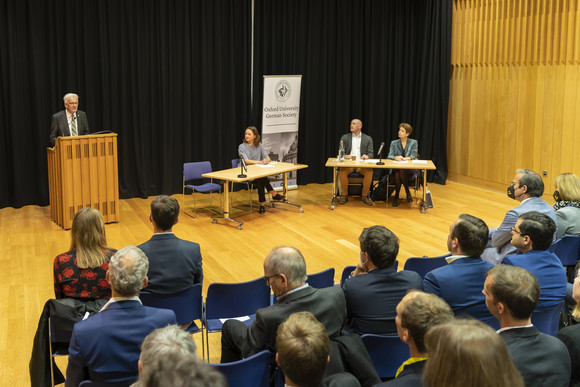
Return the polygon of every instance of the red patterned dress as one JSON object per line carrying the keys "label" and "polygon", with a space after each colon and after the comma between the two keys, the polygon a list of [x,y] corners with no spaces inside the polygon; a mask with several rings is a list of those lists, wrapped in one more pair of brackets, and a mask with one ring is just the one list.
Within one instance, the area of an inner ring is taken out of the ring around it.
{"label": "red patterned dress", "polygon": [[[109,283],[106,279],[106,275],[109,265],[108,261],[99,267],[95,268],[80,269],[77,265],[76,249],[59,255],[54,259],[54,282],[55,298],[60,299],[60,298],[69,297],[84,301],[111,297],[111,291]],[[117,252],[113,249],[104,249],[103,252],[107,255],[109,259]]]}

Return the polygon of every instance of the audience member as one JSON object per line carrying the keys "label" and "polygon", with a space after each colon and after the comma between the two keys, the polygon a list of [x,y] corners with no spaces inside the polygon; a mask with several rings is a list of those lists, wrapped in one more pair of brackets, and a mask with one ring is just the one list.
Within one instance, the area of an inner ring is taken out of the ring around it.
{"label": "audience member", "polygon": [[395,379],[381,384],[378,386],[401,387],[421,386],[421,379],[424,366],[428,356],[424,341],[425,334],[434,326],[454,320],[453,312],[447,303],[442,299],[434,295],[415,290],[410,290],[397,306],[397,315],[396,320],[397,330],[399,338],[409,346],[410,353],[411,357],[401,365],[397,372]]}
{"label": "audience member", "polygon": [[224,375],[210,365],[187,354],[180,352],[171,352],[165,356],[154,359],[151,365],[143,372],[142,383],[142,387],[164,387],[168,386],[175,387],[227,387],[228,384]]}
{"label": "audience member", "polygon": [[540,293],[540,288],[537,280],[533,275],[523,268],[505,265],[496,265],[488,271],[483,291],[486,299],[486,304],[492,314],[499,320],[501,328],[498,332],[506,343],[512,359],[523,378],[527,387],[539,386],[562,387],[568,386],[570,378],[570,358],[565,345],[557,338],[541,333],[532,325],[531,318],[533,312],[537,305]]}
{"label": "audience member", "polygon": [[202,261],[199,244],[180,239],[173,233],[172,228],[179,220],[180,207],[178,201],[171,196],[163,195],[155,198],[151,203],[151,212],[149,218],[153,226],[154,234],[150,240],[138,246],[147,256],[149,260],[148,284],[147,291],[159,294],[172,294],[187,290],[197,283],[201,283],[203,278]]}
{"label": "audience member", "polygon": [[[350,133],[346,134],[341,137],[340,144],[344,149],[345,159],[364,160],[374,157],[373,140],[369,135],[362,133],[362,121],[358,119],[353,119],[350,124]],[[348,175],[354,172],[363,175],[363,183],[361,197],[362,202],[367,205],[372,206],[372,202],[368,197],[373,176],[373,168],[339,168],[339,179],[341,195],[338,202],[340,204],[345,204],[348,200]]]}
{"label": "audience member", "polygon": [[488,245],[482,256],[484,260],[494,264],[499,264],[507,254],[516,254],[516,248],[510,244],[511,238],[511,230],[515,225],[520,215],[532,211],[536,211],[548,215],[556,223],[556,216],[552,207],[541,198],[544,191],[544,185],[542,179],[536,172],[525,169],[519,169],[507,190],[507,195],[511,198],[521,202],[519,206],[512,209],[507,212],[502,223],[498,228],[490,229]]}
{"label": "audience member", "polygon": [[277,327],[293,313],[303,311],[310,311],[325,327],[330,338],[338,336],[345,320],[346,314],[346,307],[343,291],[336,287],[317,289],[311,287],[306,284],[306,264],[304,258],[298,249],[286,246],[281,246],[273,249],[264,260],[263,268],[265,281],[271,288],[279,303],[258,310],[254,321],[249,327],[237,320],[232,319],[225,322],[222,329],[222,351],[221,362],[225,363],[239,360],[266,349],[274,353],[276,349],[275,341]]}
{"label": "audience member", "polygon": [[344,331],[362,334],[368,333],[377,334],[393,334],[397,331],[395,321],[397,305],[409,289],[423,289],[422,279],[416,272],[407,270],[399,271],[393,266],[399,250],[399,241],[395,234],[383,226],[377,225],[364,229],[359,237],[360,251],[360,260],[350,278],[345,280],[343,286],[347,309],[347,324]]}
{"label": "audience member", "polygon": [[[572,373],[571,376],[570,386],[580,386],[580,324],[575,324],[561,329],[556,336],[566,345],[570,356]],[[572,314],[576,319],[580,319],[580,276],[577,274],[580,269],[580,263],[576,265],[576,275],[573,287],[573,298],[577,303]]]}
{"label": "audience member", "polygon": [[147,335],[155,329],[176,323],[175,313],[171,310],[151,308],[143,306],[138,297],[140,290],[147,285],[148,258],[141,250],[133,246],[129,246],[122,249],[111,258],[107,278],[111,285],[112,297],[99,313],[75,324],[69,348],[69,356],[65,386],[77,386],[81,382],[88,379],[103,383],[134,381],[138,375],[138,362],[141,344]]}
{"label": "audience member", "polygon": [[485,221],[470,215],[462,214],[450,227],[447,243],[448,250],[452,255],[447,258],[448,265],[436,269],[426,274],[423,282],[425,291],[436,295],[442,298],[450,305],[456,316],[466,314],[484,322],[493,323],[493,319],[485,305],[485,298],[481,292],[485,279],[485,272],[493,265],[488,262],[483,261],[480,256],[484,249],[488,238],[488,229]]}
{"label": "audience member", "polygon": [[58,255],[54,261],[54,283],[55,299],[69,297],[84,301],[111,297],[110,285],[106,279],[106,274],[109,264],[109,260],[116,250],[107,247],[104,222],[99,210],[87,207],[78,211],[74,217],[71,232],[71,240],[70,251]]}
{"label": "audience member", "polygon": [[512,237],[511,244],[524,254],[507,255],[501,263],[521,267],[527,270],[537,278],[540,288],[540,297],[536,310],[544,310],[561,303],[565,296],[567,282],[566,273],[559,258],[547,250],[551,245],[556,226],[553,220],[548,216],[535,211],[531,211],[521,215],[512,230]]}
{"label": "audience member", "polygon": [[557,218],[557,227],[556,240],[565,235],[580,235],[580,179],[577,175],[570,173],[566,173],[556,177],[554,181],[555,190],[553,196],[556,202],[553,207]]}
{"label": "audience member", "polygon": [[423,374],[424,385],[431,387],[455,387],[478,386],[511,387],[524,387],[522,378],[511,359],[504,341],[488,326],[476,320],[460,319],[436,326],[427,332],[425,339],[426,348],[429,354]]}

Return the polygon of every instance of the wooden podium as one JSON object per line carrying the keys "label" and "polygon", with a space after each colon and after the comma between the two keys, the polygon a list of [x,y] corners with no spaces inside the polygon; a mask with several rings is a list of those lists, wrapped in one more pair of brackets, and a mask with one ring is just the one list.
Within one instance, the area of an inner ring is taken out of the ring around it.
{"label": "wooden podium", "polygon": [[70,229],[76,212],[85,207],[91,207],[100,211],[105,223],[119,222],[118,170],[117,148],[117,133],[70,137],[59,137],[54,148],[47,149],[51,217],[57,224],[65,229]]}

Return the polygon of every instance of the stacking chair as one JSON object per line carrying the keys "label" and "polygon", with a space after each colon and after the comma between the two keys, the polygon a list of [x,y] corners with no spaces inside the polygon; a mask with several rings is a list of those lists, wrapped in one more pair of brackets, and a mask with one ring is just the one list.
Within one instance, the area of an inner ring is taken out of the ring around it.
{"label": "stacking chair", "polygon": [[[206,173],[212,172],[211,162],[207,161],[200,162],[196,162],[184,163],[183,168],[183,185],[182,208],[185,213],[185,208],[184,201],[186,189],[191,189],[194,201],[194,218],[196,215],[196,199],[195,192],[204,193],[210,193],[210,209],[211,207],[211,194],[214,192],[221,192],[222,187],[220,184],[214,183],[212,179],[201,176]],[[190,181],[194,181],[190,184],[186,184]]]}
{"label": "stacking chair", "polygon": [[213,283],[209,285],[205,304],[204,323],[206,330],[206,342],[208,357],[209,360],[209,348],[208,333],[220,332],[223,325],[221,319],[238,318],[242,317],[247,318],[242,322],[249,326],[255,318],[255,313],[259,308],[270,306],[270,288],[266,284],[263,278],[259,278],[251,281],[240,283]]}
{"label": "stacking chair", "polygon": [[[349,265],[344,268],[341,277],[340,285],[342,288],[342,286],[344,282],[356,268],[357,267],[353,265]],[[398,266],[399,264],[398,260],[394,260],[396,261],[393,264],[393,268],[395,268],[395,270],[398,270]]]}
{"label": "stacking chair", "polygon": [[215,364],[211,365],[222,373],[226,378],[229,386],[244,387],[269,387],[270,383],[270,370],[271,354],[269,350],[264,350],[245,359],[229,363]]}
{"label": "stacking chair", "polygon": [[[252,201],[251,192],[252,194],[252,181],[248,180],[247,181],[241,182],[240,183],[232,182],[232,187],[231,192],[234,192],[236,185],[245,185],[249,195],[250,211],[251,211],[253,206]],[[236,159],[232,159],[231,162],[232,168],[238,168],[240,163],[240,159],[238,158]],[[233,198],[233,195],[230,196]]]}
{"label": "stacking chair", "polygon": [[[141,291],[140,296],[143,305],[163,309],[170,309],[174,311],[176,315],[177,324],[181,325],[191,323],[186,331],[192,334],[202,332],[201,328],[197,326],[194,320],[198,320],[202,321],[202,284],[195,284],[194,286],[184,291],[177,293],[164,295],[149,292],[145,289]],[[202,335],[202,355],[205,360],[205,350],[203,332]]]}
{"label": "stacking chair", "polygon": [[93,381],[89,380],[85,380],[85,381],[80,382],[79,387],[128,387],[134,383],[136,381],[120,382],[112,382],[110,383]]}
{"label": "stacking chair", "polygon": [[330,268],[325,270],[318,273],[308,275],[307,281],[310,286],[316,288],[321,288],[330,287],[334,286],[334,280],[335,268]]}
{"label": "stacking chair", "polygon": [[540,311],[534,311],[531,318],[533,325],[541,332],[552,336],[556,336],[559,327],[560,315],[563,309],[565,303],[563,300],[562,302],[550,308]]}
{"label": "stacking chair", "polygon": [[572,283],[574,280],[574,268],[580,258],[580,236],[574,235],[565,235],[556,241],[549,247],[549,251],[555,253],[561,261],[567,272],[568,282]]}
{"label": "stacking chair", "polygon": [[49,349],[51,357],[50,361],[51,371],[51,380],[53,387],[55,384],[55,372],[61,372],[54,369],[55,365],[54,360],[55,357],[64,356],[69,356],[68,350],[72,332],[68,331],[67,332],[59,330],[57,326],[56,327],[51,318],[48,319],[49,329]]}
{"label": "stacking chair", "polygon": [[[348,175],[348,187],[346,191],[347,191],[348,195],[361,195],[362,193],[362,189],[364,177],[363,175],[356,172],[353,172]],[[371,185],[372,187],[372,183],[371,181]]]}
{"label": "stacking chair", "polygon": [[437,268],[447,265],[446,257],[448,257],[452,254],[447,254],[442,256],[434,257],[411,257],[407,259],[404,266],[404,270],[411,270],[416,272],[423,278],[429,272]]}
{"label": "stacking chair", "polygon": [[371,334],[363,334],[361,338],[373,362],[375,368],[378,374],[381,379],[388,378],[394,378],[397,370],[401,364],[410,358],[410,354],[409,347],[405,343],[401,341],[397,335],[384,336]]}

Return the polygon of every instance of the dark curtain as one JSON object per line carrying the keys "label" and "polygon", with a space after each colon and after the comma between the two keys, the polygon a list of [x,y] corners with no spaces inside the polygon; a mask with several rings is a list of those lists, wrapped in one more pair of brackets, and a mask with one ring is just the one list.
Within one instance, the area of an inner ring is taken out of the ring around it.
{"label": "dark curtain", "polygon": [[228,160],[234,157],[249,115],[250,65],[250,0],[81,0],[72,1],[8,0],[0,2],[0,164],[0,207],[48,203],[48,179],[46,155],[51,114],[64,109],[62,97],[68,92],[80,94],[79,109],[86,112],[92,132],[110,130],[118,133],[119,185],[121,198],[181,192],[182,164],[188,161],[211,160],[215,169],[230,167]]}
{"label": "dark curtain", "polygon": [[351,118],[360,118],[363,122],[363,131],[373,137],[376,153],[381,142],[385,141],[385,157],[391,140],[397,139],[398,123],[409,122],[415,128],[411,137],[419,140],[419,151],[422,158],[434,160],[438,171],[429,174],[429,180],[444,184],[447,177],[446,141],[451,43],[452,0],[417,0],[397,1],[375,0],[256,0],[255,13],[255,66],[253,87],[256,95],[251,118],[258,123],[261,119],[261,103],[262,97],[263,75],[288,74],[302,74],[301,108],[299,126],[299,162],[308,164],[309,168],[298,173],[300,184],[332,181],[332,171],[324,166],[327,158],[337,155],[339,136],[348,132]]}

